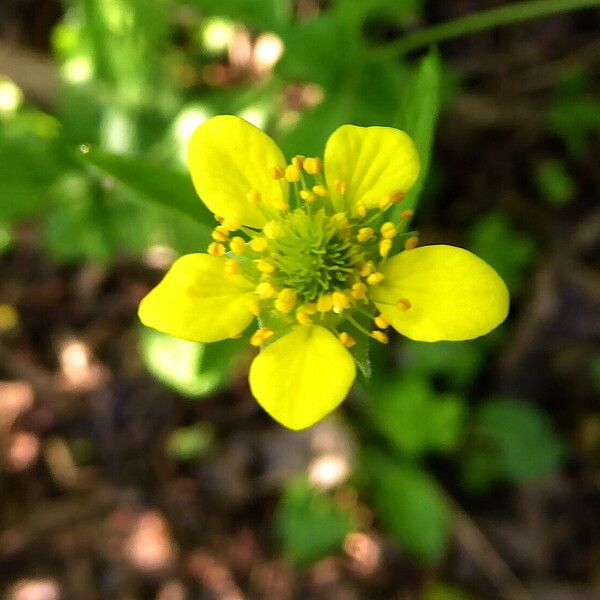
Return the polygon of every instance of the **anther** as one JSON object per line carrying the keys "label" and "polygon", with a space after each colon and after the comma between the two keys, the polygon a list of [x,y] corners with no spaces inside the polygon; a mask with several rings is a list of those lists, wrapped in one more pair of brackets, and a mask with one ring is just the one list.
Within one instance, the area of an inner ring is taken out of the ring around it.
{"label": "anther", "polygon": [[301,190],[299,193],[300,197],[305,201],[310,203],[315,201],[316,199],[316,195],[312,191],[306,190]]}
{"label": "anther", "polygon": [[264,226],[262,231],[266,238],[273,240],[277,237],[280,228],[276,221],[268,221]]}
{"label": "anther", "polygon": [[390,201],[389,196],[384,196],[379,202],[378,206],[381,211],[384,211],[392,205],[392,202]]}
{"label": "anther", "polygon": [[288,182],[293,183],[300,181],[300,174],[301,176],[300,170],[296,165],[292,164],[286,167],[285,172],[285,177]]}
{"label": "anther", "polygon": [[405,192],[401,190],[396,190],[389,193],[388,198],[389,202],[393,204],[397,204],[403,201],[406,196]]}
{"label": "anther", "polygon": [[412,306],[411,302],[407,299],[405,298],[401,298],[396,302],[395,307],[399,310],[404,311],[404,312],[409,310],[413,307]]}
{"label": "anther", "polygon": [[241,269],[240,265],[238,261],[234,259],[227,259],[225,265],[225,272],[228,274],[232,275],[239,274],[241,270]]}
{"label": "anther", "polygon": [[335,291],[331,296],[333,312],[340,314],[344,310],[350,307],[350,301],[347,295],[340,291]]}
{"label": "anther", "polygon": [[297,155],[292,158],[292,165],[296,166],[298,169],[302,169],[304,161],[307,158],[301,155]]}
{"label": "anther", "polygon": [[210,243],[207,250],[208,254],[219,257],[223,256],[225,253],[225,246],[221,243],[217,242],[214,242]]}
{"label": "anther", "polygon": [[252,189],[247,192],[246,196],[247,202],[253,206],[257,206],[260,203],[261,199],[261,195],[259,191],[255,189]]}
{"label": "anther", "polygon": [[374,318],[374,322],[377,327],[381,329],[385,329],[389,327],[390,325],[390,321],[383,314],[379,314]]}
{"label": "anther", "polygon": [[319,297],[317,301],[316,306],[317,311],[323,313],[328,312],[332,310],[333,306],[332,296],[328,294],[324,294]]}
{"label": "anther", "polygon": [[305,158],[303,165],[304,169],[308,174],[312,175],[316,175],[322,171],[322,159],[315,157]]}
{"label": "anther", "polygon": [[405,220],[410,218],[414,215],[414,211],[412,210],[404,210],[406,211],[402,211],[399,215],[399,219],[400,221]]}
{"label": "anther", "polygon": [[339,212],[334,214],[331,218],[331,222],[339,229],[343,229],[349,226],[349,221],[347,215],[343,212]]}
{"label": "anther", "polygon": [[373,273],[375,267],[373,261],[367,261],[367,262],[363,264],[360,268],[359,275],[362,277],[367,277],[372,273]]}
{"label": "anther", "polygon": [[388,335],[381,331],[377,331],[377,330],[371,332],[371,337],[377,341],[383,344],[387,344],[389,340]]}
{"label": "anther", "polygon": [[289,313],[294,307],[296,303],[297,295],[294,289],[286,288],[279,292],[275,301],[274,304],[275,309],[285,314]]}
{"label": "anther", "polygon": [[274,180],[277,180],[282,179],[285,175],[285,169],[280,166],[276,166],[271,168],[270,172],[271,176]]}
{"label": "anther", "polygon": [[275,266],[267,260],[259,259],[255,261],[257,269],[262,273],[266,275],[272,274],[275,269]]}
{"label": "anther", "polygon": [[231,251],[236,255],[241,255],[244,253],[246,246],[245,240],[241,236],[236,236],[231,239],[229,246]]}
{"label": "anther", "polygon": [[222,224],[224,220],[224,217],[221,216],[216,214],[213,214],[214,219],[220,224]]}
{"label": "anther", "polygon": [[351,294],[353,298],[357,300],[361,300],[365,298],[368,289],[366,285],[361,282],[357,282],[352,285],[351,290]]}
{"label": "anther", "polygon": [[246,305],[248,309],[254,316],[258,316],[260,313],[260,302],[258,298],[256,297],[251,297],[246,301]]}
{"label": "anther", "polygon": [[417,236],[411,236],[405,241],[404,246],[404,250],[411,250],[415,248],[418,245],[419,241],[419,237]]}
{"label": "anther", "polygon": [[212,237],[215,241],[220,242],[226,242],[229,238],[229,230],[225,226],[221,225],[215,228],[212,232]]}
{"label": "anther", "polygon": [[358,201],[356,204],[356,210],[358,215],[362,218],[366,217],[367,213],[367,208],[366,204],[362,201]]}
{"label": "anther", "polygon": [[334,186],[337,191],[342,195],[346,193],[347,189],[347,184],[345,181],[338,179],[337,178],[334,182]]}
{"label": "anther", "polygon": [[251,249],[256,252],[261,252],[265,250],[267,248],[268,244],[266,238],[260,237],[256,237],[251,240],[249,244],[250,244]]}
{"label": "anther", "polygon": [[239,230],[241,226],[241,222],[239,219],[235,218],[225,218],[222,223],[222,226],[226,228],[228,231],[233,232]]}
{"label": "anther", "polygon": [[274,331],[267,327],[261,327],[252,335],[250,340],[250,344],[254,346],[259,346],[263,344],[274,335]]}
{"label": "anther", "polygon": [[306,309],[303,307],[297,309],[296,314],[296,319],[301,325],[306,326],[310,326],[313,322],[308,313]]}
{"label": "anther", "polygon": [[260,282],[255,289],[255,292],[258,297],[262,299],[267,299],[271,298],[276,295],[277,291],[275,287],[269,282]]}
{"label": "anther", "polygon": [[290,208],[288,203],[283,200],[277,200],[274,204],[274,208],[279,211],[282,212],[287,212]]}
{"label": "anther", "polygon": [[387,257],[392,247],[392,240],[390,239],[382,239],[379,243],[379,253],[382,258],[383,258]]}
{"label": "anther", "polygon": [[367,278],[367,283],[370,285],[376,285],[380,283],[384,278],[384,274],[380,272],[375,272],[370,274]]}
{"label": "anther", "polygon": [[357,234],[357,240],[360,242],[364,242],[362,243],[369,241],[374,236],[374,232],[373,228],[369,227],[364,227],[360,228]]}
{"label": "anther", "polygon": [[347,348],[349,348],[353,347],[356,343],[353,337],[351,336],[346,332],[341,332],[338,337],[341,343]]}
{"label": "anther", "polygon": [[318,196],[322,198],[325,198],[329,196],[329,193],[327,189],[324,185],[315,185],[312,189],[313,192]]}
{"label": "anther", "polygon": [[383,224],[380,229],[380,232],[383,238],[387,239],[391,239],[395,237],[397,233],[396,226],[392,223],[388,221]]}

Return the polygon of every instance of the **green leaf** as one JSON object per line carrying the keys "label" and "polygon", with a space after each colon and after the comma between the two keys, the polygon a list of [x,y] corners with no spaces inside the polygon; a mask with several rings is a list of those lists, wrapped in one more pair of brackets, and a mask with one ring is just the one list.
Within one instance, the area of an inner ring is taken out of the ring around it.
{"label": "green leaf", "polygon": [[550,204],[559,205],[563,205],[572,201],[577,191],[577,183],[571,175],[562,161],[558,160],[546,160],[538,165],[535,175],[537,184],[544,197]]}
{"label": "green leaf", "polygon": [[415,210],[417,206],[429,169],[435,134],[437,120],[440,107],[440,95],[442,72],[441,62],[437,50],[433,49],[422,59],[417,71],[412,80],[405,82],[406,96],[398,117],[398,125],[408,133],[414,139],[421,161],[421,173],[417,182],[404,201],[393,210],[395,215],[405,210]]}
{"label": "green leaf", "polygon": [[511,397],[497,397],[480,406],[477,411],[466,457],[462,465],[464,482],[475,491],[482,490],[498,480],[523,481],[537,478],[552,472],[560,466],[565,454],[565,447],[556,434],[548,417],[535,406]]}
{"label": "green leaf", "polygon": [[444,494],[435,481],[424,471],[410,465],[395,465],[380,455],[371,455],[369,467],[374,479],[374,503],[377,514],[390,534],[403,546],[417,557],[427,562],[432,562],[441,558],[445,548],[449,529],[451,513]]}
{"label": "green leaf", "polygon": [[472,600],[472,596],[465,591],[459,588],[453,586],[451,587],[441,583],[436,582],[427,584],[419,600]]}
{"label": "green leaf", "polygon": [[93,149],[86,153],[82,153],[81,157],[84,162],[95,167],[105,174],[116,180],[143,198],[165,207],[179,211],[205,227],[212,229],[215,223],[213,215],[198,198],[188,174],[171,168],[128,156],[111,154]]}
{"label": "green leaf", "polygon": [[177,428],[173,431],[168,441],[168,451],[175,459],[184,462],[197,460],[207,453],[214,441],[214,429],[207,423],[198,423],[190,426]]}
{"label": "green leaf", "polygon": [[451,451],[458,442],[463,430],[465,407],[462,398],[452,395],[437,395],[426,378],[413,373],[395,379],[375,388],[372,394],[372,401],[369,406],[369,417],[375,427],[390,443],[401,451],[413,456],[418,456],[429,451]]}
{"label": "green leaf", "polygon": [[303,478],[293,480],[287,484],[277,509],[276,522],[276,531],[284,553],[294,563],[301,566],[306,566],[326,556],[339,552],[342,546],[345,536],[355,528],[354,519],[349,513],[339,508],[328,495],[314,488]]}
{"label": "green leaf", "polygon": [[141,343],[142,355],[149,371],[158,379],[184,396],[193,397],[204,397],[214,392],[231,380],[231,369],[234,361],[246,345],[244,339],[227,340],[210,344],[195,343],[176,338],[149,328],[143,328],[141,332]]}

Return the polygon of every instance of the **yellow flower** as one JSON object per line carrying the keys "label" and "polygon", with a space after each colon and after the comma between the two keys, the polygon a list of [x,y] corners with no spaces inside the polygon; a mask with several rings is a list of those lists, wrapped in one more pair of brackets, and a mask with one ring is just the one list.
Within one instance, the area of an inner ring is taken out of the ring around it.
{"label": "yellow flower", "polygon": [[[390,326],[409,338],[422,341],[465,340],[484,335],[506,319],[509,301],[506,285],[490,266],[464,249],[443,245],[415,247],[419,238],[398,235],[396,225],[384,217],[388,208],[401,201],[418,178],[420,166],[414,143],[406,133],[392,128],[343,125],[329,137],[322,160],[316,156],[288,163],[274,141],[262,131],[236,116],[217,116],[197,128],[189,145],[189,164],[193,182],[201,199],[219,217],[213,241],[208,254],[191,254],[179,258],[156,287],[140,302],[139,315],[143,324],[189,341],[208,342],[237,337],[258,317],[259,325],[250,342],[262,348],[250,367],[250,387],[258,402],[273,418],[291,429],[304,429],[327,415],[345,398],[355,378],[354,336],[361,334],[386,344],[388,336],[378,329]],[[235,230],[227,252],[224,243]],[[240,268],[230,268],[235,260]]]}

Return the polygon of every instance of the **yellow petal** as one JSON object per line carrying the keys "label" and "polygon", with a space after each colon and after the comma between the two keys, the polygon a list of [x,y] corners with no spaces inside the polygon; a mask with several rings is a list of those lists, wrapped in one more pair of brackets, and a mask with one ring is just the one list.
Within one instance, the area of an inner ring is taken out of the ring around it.
{"label": "yellow petal", "polygon": [[273,140],[261,130],[242,119],[235,116],[224,115],[211,118],[197,128],[191,138],[188,149],[188,161],[193,183],[201,199],[212,212],[228,219],[236,219],[246,226],[259,227],[264,224],[265,218],[259,206],[250,204],[247,195],[252,189],[260,194],[260,203],[269,208],[287,201],[289,192],[287,185],[273,179],[271,172],[273,167],[287,165],[284,156]]}
{"label": "yellow petal", "polygon": [[[405,251],[389,259],[383,270],[385,276],[383,282],[370,290],[370,297],[396,330],[414,340],[430,342],[442,340],[466,340],[484,335],[504,321],[507,315],[509,306],[509,295],[505,284],[498,274],[485,262],[473,254],[461,248],[443,245],[432,245]],[[401,301],[403,310],[379,302],[394,303]]]}
{"label": "yellow petal", "polygon": [[[417,179],[420,169],[419,157],[413,141],[404,131],[386,127],[361,127],[350,125],[343,125],[333,132],[326,145],[324,157],[326,179],[336,210],[351,209],[361,200],[369,208],[377,207],[385,196],[393,192],[406,192],[413,186]],[[337,190],[336,181],[346,183],[344,196]]]}
{"label": "yellow petal", "polygon": [[249,379],[252,392],[262,407],[276,420],[288,428],[296,430],[303,429],[314,424],[338,406],[346,396],[355,378],[355,363],[349,352],[331,332],[320,326],[300,326],[270,345],[255,358],[250,369]]}
{"label": "yellow petal", "polygon": [[228,274],[225,269],[227,259],[204,254],[188,254],[176,260],[160,283],[144,297],[139,306],[138,315],[143,324],[176,337],[197,342],[211,342],[234,337],[241,333],[250,323],[253,317],[247,306],[248,299],[253,293],[253,284],[238,274]]}

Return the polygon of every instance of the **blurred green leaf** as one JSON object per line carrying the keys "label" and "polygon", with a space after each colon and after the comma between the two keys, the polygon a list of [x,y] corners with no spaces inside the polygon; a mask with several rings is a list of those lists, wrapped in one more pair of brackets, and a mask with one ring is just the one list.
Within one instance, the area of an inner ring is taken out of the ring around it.
{"label": "blurred green leaf", "polygon": [[187,427],[180,427],[174,430],[169,438],[167,447],[170,454],[177,460],[185,462],[200,459],[212,447],[214,440],[214,429],[207,423],[197,423]]}
{"label": "blurred green leaf", "polygon": [[179,211],[208,229],[212,229],[215,223],[213,215],[198,198],[188,174],[160,165],[123,155],[115,155],[96,150],[90,150],[81,156],[83,161],[95,167],[105,174],[115,179],[143,198],[165,207]]}
{"label": "blurred green leaf", "polygon": [[301,566],[306,566],[326,556],[339,552],[342,547],[345,536],[355,528],[354,519],[350,514],[338,507],[328,495],[314,488],[302,477],[289,482],[284,490],[277,510],[276,521],[276,530],[284,553],[292,561]]}
{"label": "blurred green leaf", "polygon": [[463,479],[468,486],[475,491],[482,490],[498,480],[522,481],[542,476],[552,472],[560,465],[565,455],[565,449],[547,416],[535,406],[511,397],[497,397],[480,406],[475,413],[472,433],[469,437],[470,443],[462,468]]}
{"label": "blurred green leaf", "polygon": [[421,595],[420,600],[472,600],[472,596],[460,588],[452,586],[448,586],[444,584],[435,582],[436,583],[430,583],[426,586]]}
{"label": "blurred green leaf", "polygon": [[536,182],[545,199],[551,204],[562,205],[572,201],[577,192],[577,184],[566,168],[564,162],[557,160],[546,160],[538,165],[536,172]]}
{"label": "blurred green leaf", "polygon": [[504,280],[512,293],[518,291],[536,255],[536,249],[534,241],[527,235],[516,230],[511,223],[507,215],[499,211],[489,213],[479,218],[469,233],[468,244],[469,249],[497,270]]}
{"label": "blurred green leaf", "polygon": [[0,223],[0,255],[9,250],[12,244],[12,235],[10,229],[6,223]]}
{"label": "blurred green leaf", "polygon": [[374,387],[371,394],[372,400],[369,406],[369,418],[380,433],[386,437],[389,442],[401,451],[413,456],[418,456],[429,451],[450,451],[457,445],[463,430],[465,411],[464,401],[459,397],[449,394],[436,394],[426,377],[415,374],[407,374]]}
{"label": "blurred green leaf", "polygon": [[371,455],[367,462],[374,481],[373,493],[376,512],[391,535],[409,551],[422,560],[430,562],[440,559],[445,549],[450,522],[451,513],[443,492],[429,474],[413,466],[393,464],[381,455]]}
{"label": "blurred green leaf", "polygon": [[246,346],[244,339],[227,340],[210,344],[195,343],[173,337],[149,328],[143,328],[141,332],[141,345],[142,355],[149,371],[158,379],[181,394],[193,398],[206,396],[214,392],[231,380],[231,370],[234,360]]}

